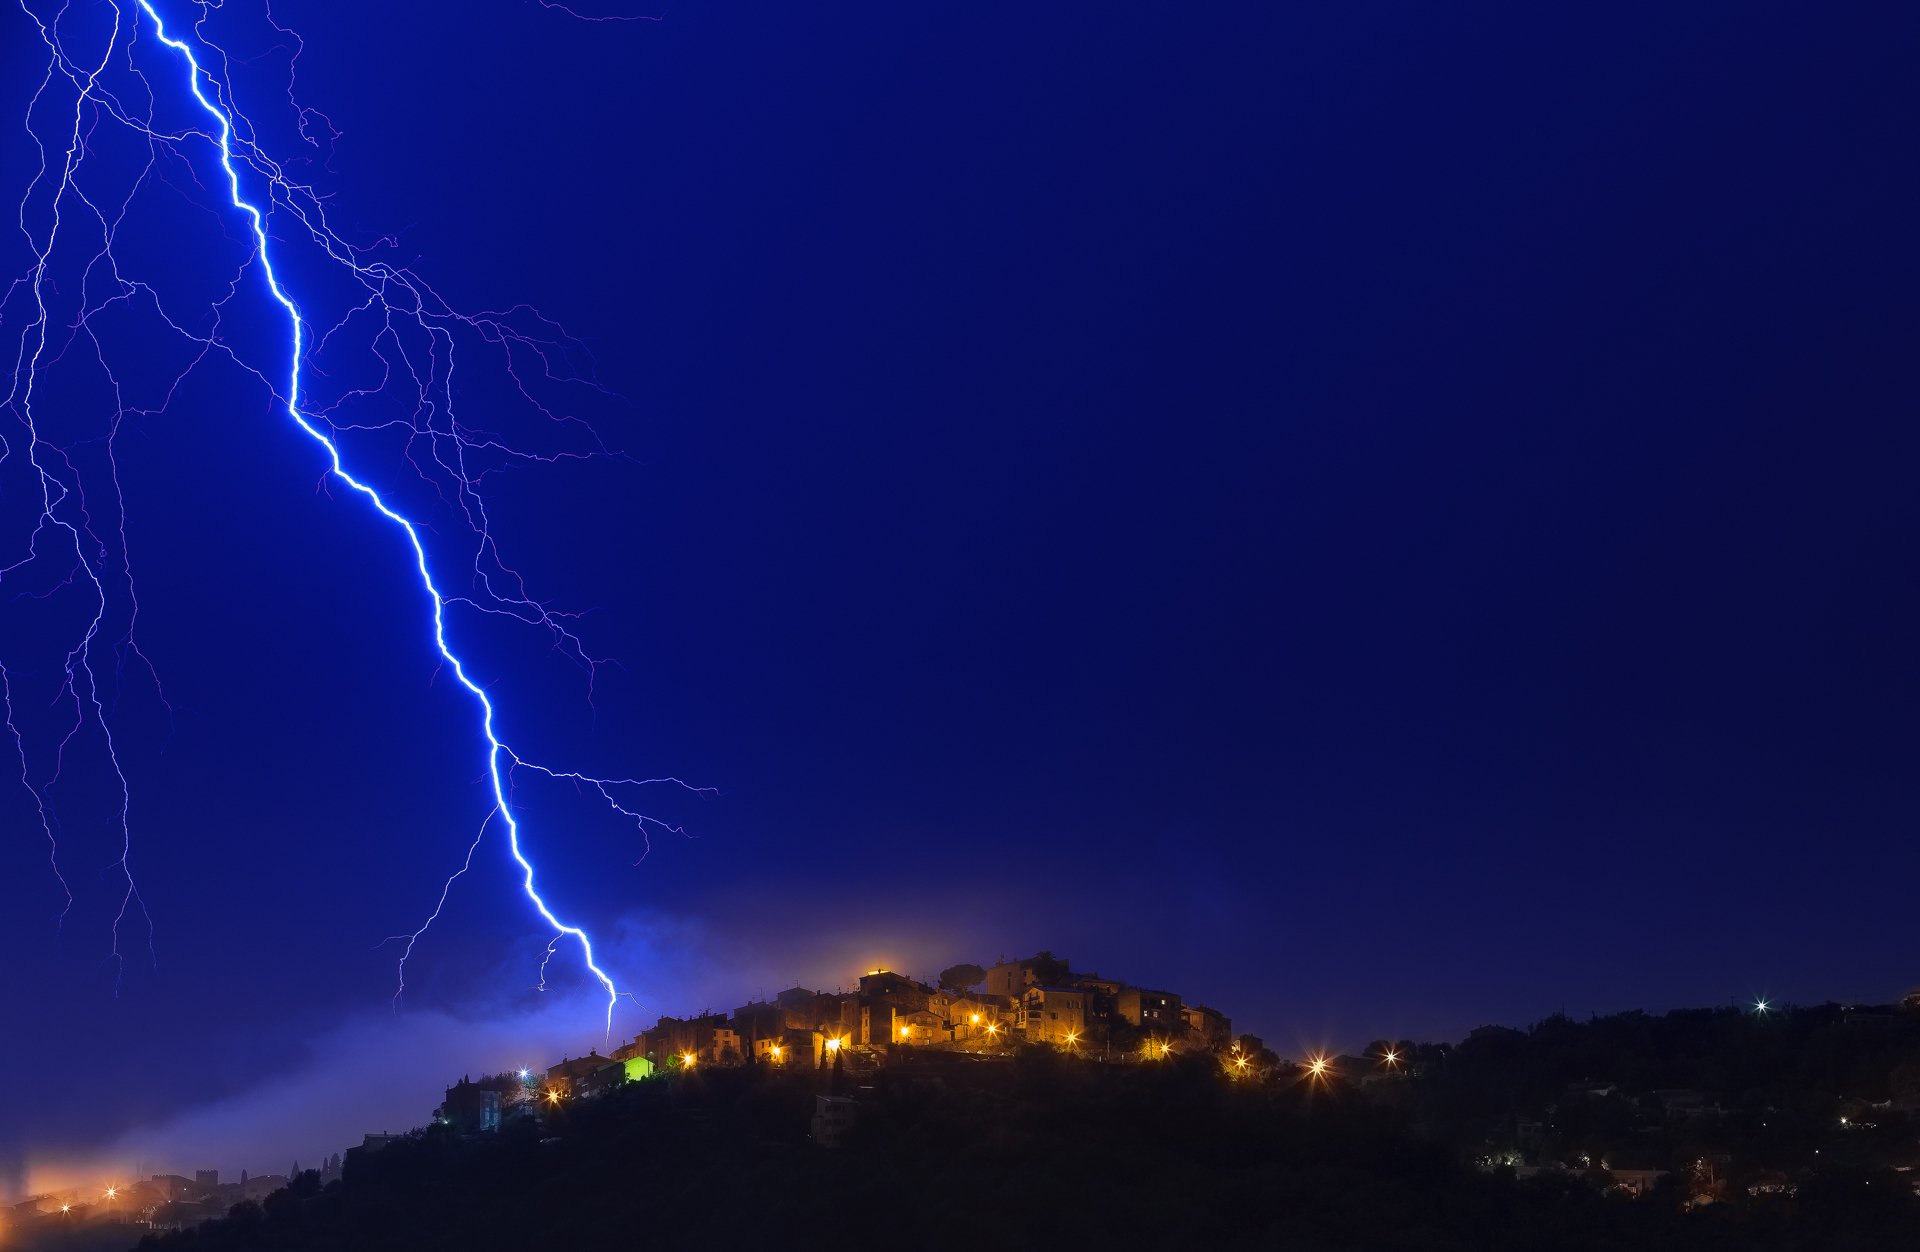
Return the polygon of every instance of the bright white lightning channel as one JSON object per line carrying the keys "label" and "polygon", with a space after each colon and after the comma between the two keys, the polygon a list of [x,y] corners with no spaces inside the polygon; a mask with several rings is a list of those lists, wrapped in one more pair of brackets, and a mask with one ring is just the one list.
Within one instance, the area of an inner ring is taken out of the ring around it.
{"label": "bright white lightning channel", "polygon": [[[494,705],[483,689],[472,680],[457,653],[448,644],[445,627],[446,598],[435,584],[421,537],[413,521],[391,508],[375,489],[347,472],[337,444],[300,411],[300,368],[306,332],[299,310],[281,285],[274,270],[262,210],[243,196],[239,174],[234,165],[232,117],[204,93],[201,80],[208,78],[189,44],[168,34],[163,19],[148,0],[136,0],[160,42],[180,55],[187,68],[188,87],[199,106],[215,123],[219,160],[229,182],[231,204],[247,215],[268,290],[287,315],[291,334],[286,411],[294,424],[325,451],[333,475],[367,499],[375,509],[404,533],[413,553],[416,572],[432,604],[434,645],[461,685],[473,696],[481,710],[481,726],[488,745],[487,762],[494,809],[504,824],[511,853],[521,872],[523,890],[541,917],[559,933],[578,942],[585,965],[607,994],[606,1023],[609,1035],[613,1010],[620,993],[612,977],[597,963],[591,939],[583,928],[560,920],[536,889],[534,868],[521,847],[520,829],[507,794],[502,761],[526,765],[496,734]],[[609,782],[634,782],[646,780],[605,780]]]}

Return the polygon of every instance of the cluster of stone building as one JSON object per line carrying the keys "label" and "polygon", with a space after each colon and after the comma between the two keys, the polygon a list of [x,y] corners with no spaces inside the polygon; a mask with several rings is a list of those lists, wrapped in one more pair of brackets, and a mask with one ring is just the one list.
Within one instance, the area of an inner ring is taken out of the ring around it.
{"label": "cluster of stone building", "polygon": [[[687,1017],[666,1016],[610,1055],[566,1059],[546,1070],[546,1092],[564,1098],[588,1095],[659,1070],[704,1065],[764,1064],[820,1068],[830,1064],[836,1051],[865,1058],[899,1049],[934,1048],[988,1053],[1020,1044],[1046,1044],[1100,1056],[1131,1055],[1138,1049],[1223,1050],[1231,1043],[1231,1022],[1218,1010],[1187,1002],[1177,993],[1071,971],[1068,961],[1044,953],[1023,960],[1001,961],[968,986],[934,985],[881,968],[860,976],[855,991],[823,992],[796,987],[725,1013],[707,1012]],[[449,1107],[485,1099],[449,1091]]]}

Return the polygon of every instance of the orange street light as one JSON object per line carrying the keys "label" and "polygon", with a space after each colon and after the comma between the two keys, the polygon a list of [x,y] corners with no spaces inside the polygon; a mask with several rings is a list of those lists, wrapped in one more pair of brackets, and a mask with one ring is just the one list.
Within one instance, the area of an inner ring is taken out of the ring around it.
{"label": "orange street light", "polygon": [[910,1025],[902,1025],[900,1028],[900,1035],[902,1039],[909,1037],[912,1029]]}
{"label": "orange street light", "polygon": [[697,1058],[694,1052],[689,1051],[682,1054],[680,1058],[684,1067],[692,1067],[695,1063]]}
{"label": "orange street light", "polygon": [[772,1059],[777,1062],[781,1059],[782,1053],[782,1049],[780,1045],[775,1044],[770,1047],[770,1054]]}
{"label": "orange street light", "polygon": [[980,1021],[980,1015],[977,1013],[973,1013],[970,1017],[971,1024],[977,1025]]}
{"label": "orange street light", "polygon": [[842,1041],[839,1037],[830,1037],[825,1042],[825,1047],[828,1052],[836,1052],[840,1049]]}
{"label": "orange street light", "polygon": [[562,1092],[557,1088],[549,1088],[546,1093],[546,1097],[549,1103],[556,1106],[562,1099]]}
{"label": "orange street light", "polygon": [[1316,1078],[1322,1078],[1328,1073],[1329,1063],[1324,1057],[1313,1057],[1307,1067],[1311,1075]]}

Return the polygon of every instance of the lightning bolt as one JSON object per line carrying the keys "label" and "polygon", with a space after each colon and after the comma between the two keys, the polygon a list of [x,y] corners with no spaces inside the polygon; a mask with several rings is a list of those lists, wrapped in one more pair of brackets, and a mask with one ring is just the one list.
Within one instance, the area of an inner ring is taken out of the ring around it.
{"label": "lightning bolt", "polygon": [[557,0],[536,0],[541,8],[579,21],[601,23],[618,23],[646,21],[651,22],[659,22],[664,20],[664,15],[591,15],[582,13]]}
{"label": "lightning bolt", "polygon": [[[54,767],[44,789],[32,783],[23,737],[14,716],[11,680],[7,679],[6,724],[20,751],[23,783],[30,792],[50,846],[51,867],[66,896],[62,919],[74,903],[71,889],[59,866],[58,847],[46,807],[45,790],[58,783],[69,747],[89,724],[89,707],[120,790],[116,818],[122,848],[116,864],[124,880],[124,891],[112,925],[111,955],[116,967],[116,988],[125,963],[120,948],[120,930],[132,906],[147,914],[131,866],[130,793],[94,667],[95,651],[110,603],[101,572],[107,549],[95,531],[85,499],[54,471],[72,466],[62,450],[41,439],[35,413],[35,384],[50,346],[49,262],[62,225],[61,204],[72,194],[105,225],[106,219],[92,200],[77,192],[75,184],[85,137],[85,100],[97,87],[120,31],[118,10],[101,61],[85,68],[57,58],[68,77],[84,72],[84,88],[78,93],[52,202],[52,221],[42,244],[27,224],[27,202],[47,172],[46,149],[34,133],[41,164],[23,199],[19,222],[35,256],[28,280],[35,315],[20,343],[6,405],[18,410],[27,435],[25,455],[39,493],[39,513],[24,556],[0,569],[0,581],[18,573],[41,557],[41,538],[52,529],[74,556],[63,580],[41,598],[81,580],[91,589],[92,611],[79,641],[66,653],[57,701],[72,704],[73,722],[58,744]],[[51,64],[29,107],[37,106],[55,70]],[[11,444],[0,444],[0,459],[13,454]],[[152,922],[147,916],[150,953]],[[131,645],[131,623],[125,641]]]}
{"label": "lightning bolt", "polygon": [[[517,393],[557,428],[585,427],[535,400],[514,362],[516,352],[537,361],[545,379],[596,387],[572,365],[565,329],[525,308],[458,314],[412,271],[371,259],[332,230],[320,197],[267,154],[255,127],[237,105],[228,55],[206,30],[216,6],[202,2],[190,36],[173,33],[152,0],[112,0],[99,58],[75,59],[61,27],[73,14],[68,2],[44,19],[29,0],[18,0],[48,49],[48,68],[29,105],[28,128],[42,158],[23,199],[19,220],[34,262],[0,302],[2,312],[23,287],[33,304],[3,407],[16,413],[25,432],[24,456],[39,493],[38,517],[23,555],[0,567],[0,581],[57,560],[68,562],[58,587],[87,589],[92,617],[66,655],[61,699],[73,712],[47,781],[35,781],[5,667],[0,666],[0,704],[46,837],[54,875],[72,906],[47,796],[72,741],[84,731],[100,736],[119,788],[115,818],[124,888],[113,930],[113,957],[120,958],[120,927],[135,908],[153,926],[132,874],[131,792],[95,666],[116,589],[124,588],[130,608],[112,640],[118,656],[147,663],[132,635],[137,614],[112,435],[127,415],[161,412],[190,371],[211,355],[227,358],[266,384],[294,429],[319,452],[329,475],[385,520],[402,540],[426,607],[438,658],[471,699],[484,751],[491,807],[425,922],[404,937],[395,1001],[405,989],[405,965],[496,819],[504,832],[523,894],[551,932],[539,976],[563,941],[576,946],[585,969],[606,994],[606,1031],[622,989],[601,963],[587,930],[561,916],[540,890],[511,792],[515,770],[592,791],[648,845],[649,830],[686,831],[642,812],[626,794],[662,784],[707,794],[677,778],[602,777],[538,763],[516,752],[501,735],[498,708],[449,636],[448,610],[457,606],[548,631],[555,649],[586,668],[589,696],[601,659],[589,654],[567,615],[539,602],[500,552],[479,484],[490,470],[476,461],[544,462],[616,455],[589,432],[585,449],[530,453],[456,418],[452,401],[455,332],[464,329],[500,351]],[[153,286],[123,273],[113,248],[121,224],[163,155],[175,157],[197,183],[181,147],[208,144],[219,167],[226,203],[244,220],[246,256],[201,330],[170,314]],[[114,412],[106,445],[118,544],[102,543],[85,504],[83,473],[36,422],[36,382],[73,342],[84,336],[113,387]],[[439,577],[418,517],[349,466],[340,435],[403,429],[408,462],[466,522],[473,537],[471,589],[463,594]],[[157,313],[193,352],[157,408],[138,409],[127,401],[91,321],[103,308],[136,303]],[[282,210],[328,261],[366,293],[330,328],[312,324],[282,280],[268,214]],[[285,364],[271,373],[248,363],[221,330],[223,313],[253,271],[285,326]],[[102,208],[77,177],[92,151],[94,128],[111,121],[131,129],[146,145],[147,162],[117,207]],[[97,225],[101,246],[84,267],[78,309],[62,343],[52,340],[52,260],[64,229],[63,206],[80,206]],[[377,326],[369,347],[381,373],[376,386],[345,389],[327,405],[310,401],[307,374],[332,339],[359,321]],[[169,130],[156,124],[156,93],[134,58],[144,30],[167,52],[198,122]],[[288,90],[300,137],[316,150],[339,134],[325,115],[292,101],[291,68],[304,46],[266,10],[267,25],[292,41]],[[348,402],[386,394],[396,386],[413,388],[413,415],[358,423],[339,417]],[[56,80],[71,86],[75,107],[60,123],[62,154],[54,161],[33,119]],[[144,106],[107,77],[118,55],[146,95]],[[51,212],[44,232],[31,228],[29,208],[44,183]],[[103,273],[107,296],[91,295],[95,272]],[[15,451],[0,435],[0,465]]]}

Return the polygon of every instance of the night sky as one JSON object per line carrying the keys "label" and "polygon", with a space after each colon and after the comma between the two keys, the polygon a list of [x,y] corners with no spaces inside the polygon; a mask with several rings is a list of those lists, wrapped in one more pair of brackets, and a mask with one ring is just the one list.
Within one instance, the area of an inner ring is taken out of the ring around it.
{"label": "night sky", "polygon": [[[607,388],[590,417],[621,458],[515,469],[496,481],[495,533],[511,562],[609,664],[592,681],[532,635],[467,623],[464,639],[514,738],[545,761],[714,786],[714,796],[658,791],[651,853],[592,796],[530,790],[526,839],[556,906],[594,931],[624,987],[616,1044],[664,1012],[730,1007],[797,981],[834,988],[876,964],[918,973],[1050,948],[1084,967],[1213,1003],[1283,1053],[1572,1014],[1770,998],[1891,1000],[1920,980],[1909,916],[1920,851],[1920,585],[1916,585],[1920,11],[1889,5],[673,4],[661,21],[592,26],[517,0],[472,4],[278,0],[274,15],[304,36],[297,91],[342,133],[329,157],[303,166],[349,238],[385,236],[459,307],[537,306],[590,347]],[[0,1068],[15,1078],[0,1125],[0,1193],[64,1166],[275,1171],[425,1118],[445,1081],[600,1045],[598,1000],[565,946],[534,991],[546,939],[491,836],[417,950],[397,1012],[392,944],[424,918],[487,811],[472,706],[437,668],[404,548],[289,430],[257,380],[216,361],[117,442],[142,642],[173,711],[134,675],[113,714],[129,776],[134,867],[154,926],[119,972],[107,955],[119,853],[85,752],[61,790],[68,917],[15,758],[0,753]],[[20,118],[45,61],[29,22],[0,17],[1,117]],[[30,687],[58,671],[64,644],[7,617],[0,659]],[[249,66],[263,115],[286,85],[285,48]],[[41,704],[23,714],[38,778],[60,721]],[[24,130],[10,122],[0,155],[14,188],[35,168]]]}

